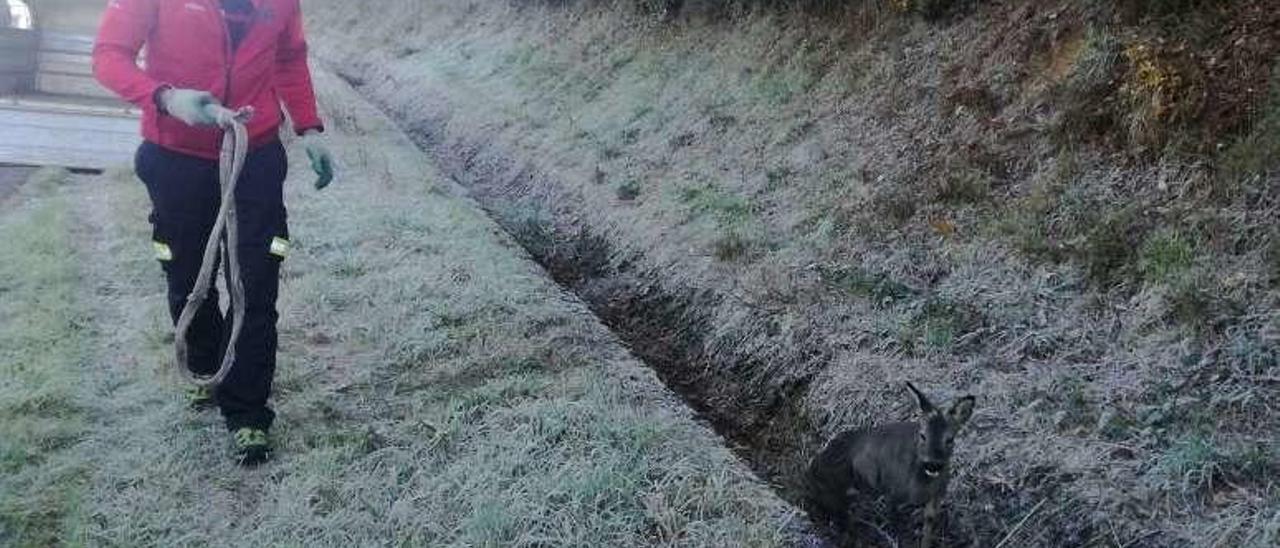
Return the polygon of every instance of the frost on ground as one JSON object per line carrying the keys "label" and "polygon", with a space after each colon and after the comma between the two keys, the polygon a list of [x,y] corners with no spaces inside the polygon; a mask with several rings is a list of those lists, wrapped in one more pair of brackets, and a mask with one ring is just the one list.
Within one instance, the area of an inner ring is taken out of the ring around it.
{"label": "frost on ground", "polygon": [[[1026,546],[1272,546],[1280,539],[1280,252],[1280,163],[1280,12],[1267,0],[1219,2],[1108,1],[858,2],[698,0],[677,17],[659,17],[637,0],[386,0],[375,13],[346,1],[313,0],[309,12],[316,54],[387,111],[561,280],[585,298],[635,350],[704,408],[762,475],[790,487],[821,442],[844,429],[911,417],[906,379],[945,398],[973,392],[979,399],[973,420],[960,435],[947,511],[946,544]],[[953,7],[936,19],[903,12],[926,4]]]}
{"label": "frost on ground", "polygon": [[287,192],[295,247],[284,268],[281,303],[281,359],[276,389],[278,460],[253,470],[233,465],[228,440],[216,413],[187,410],[167,363],[170,345],[161,274],[150,255],[145,192],[127,171],[90,179],[43,171],[0,214],[0,545],[329,545],[587,546],[666,545],[766,546],[792,544],[806,535],[796,511],[773,495],[572,297],[562,292],[472,205],[437,190],[445,182],[388,120],[353,96],[340,81],[319,73],[319,85],[342,170],[342,178],[322,194],[312,191],[298,153]]}

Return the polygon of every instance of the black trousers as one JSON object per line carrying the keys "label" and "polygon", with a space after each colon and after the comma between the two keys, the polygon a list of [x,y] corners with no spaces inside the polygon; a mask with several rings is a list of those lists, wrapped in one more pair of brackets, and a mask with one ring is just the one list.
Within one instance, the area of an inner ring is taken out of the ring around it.
{"label": "black trousers", "polygon": [[[287,213],[283,201],[283,183],[287,174],[287,158],[279,141],[250,150],[235,195],[238,219],[241,273],[246,295],[244,324],[236,349],[236,360],[228,376],[214,394],[229,429],[245,427],[269,428],[275,416],[268,404],[276,362],[278,313],[275,307],[278,291],[280,265],[288,245]],[[140,147],[135,158],[137,174],[146,187],[152,203],[151,221],[155,249],[167,278],[169,311],[176,323],[200,270],[203,252],[221,202],[218,163],[169,150],[148,141]],[[189,356],[188,368],[197,374],[210,375],[217,371],[230,333],[230,318],[220,310],[218,292],[215,286],[197,314],[188,334]]]}

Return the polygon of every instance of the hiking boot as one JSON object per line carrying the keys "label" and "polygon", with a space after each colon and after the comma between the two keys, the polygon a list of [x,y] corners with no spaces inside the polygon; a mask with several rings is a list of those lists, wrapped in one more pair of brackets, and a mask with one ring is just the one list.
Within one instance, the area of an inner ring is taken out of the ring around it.
{"label": "hiking boot", "polygon": [[271,454],[271,448],[266,430],[249,427],[243,427],[233,431],[233,436],[236,453],[242,465],[253,465],[261,463],[269,459]]}
{"label": "hiking boot", "polygon": [[205,409],[213,407],[215,403],[213,388],[202,386],[191,385],[186,390],[186,396],[190,407],[194,409]]}

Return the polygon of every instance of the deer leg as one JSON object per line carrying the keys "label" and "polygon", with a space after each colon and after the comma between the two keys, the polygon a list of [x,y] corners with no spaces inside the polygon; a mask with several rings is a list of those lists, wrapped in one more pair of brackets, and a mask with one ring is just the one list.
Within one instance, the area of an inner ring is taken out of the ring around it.
{"label": "deer leg", "polygon": [[923,518],[920,548],[931,548],[934,542],[934,537],[937,519],[939,514],[939,508],[940,504],[939,500],[935,498],[926,503],[923,513]]}

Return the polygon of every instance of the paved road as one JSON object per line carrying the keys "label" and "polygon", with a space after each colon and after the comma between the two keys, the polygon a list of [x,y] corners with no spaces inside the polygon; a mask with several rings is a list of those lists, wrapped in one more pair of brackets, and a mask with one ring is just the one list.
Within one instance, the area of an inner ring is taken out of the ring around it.
{"label": "paved road", "polygon": [[101,101],[64,99],[53,97],[0,98],[0,164],[18,164],[90,169],[101,169],[131,165],[133,153],[140,141],[136,111],[114,104]]}

